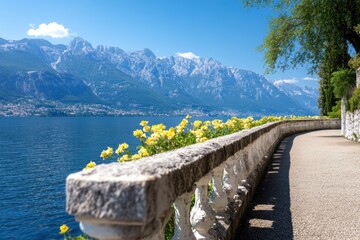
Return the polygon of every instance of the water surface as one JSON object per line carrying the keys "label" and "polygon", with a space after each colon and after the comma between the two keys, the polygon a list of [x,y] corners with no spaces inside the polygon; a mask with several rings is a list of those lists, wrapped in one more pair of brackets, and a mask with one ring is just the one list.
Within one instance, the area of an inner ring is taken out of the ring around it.
{"label": "water surface", "polygon": [[174,126],[180,122],[181,117],[117,117],[51,118],[30,117],[28,118],[0,118],[0,180],[1,184],[0,191],[0,223],[1,239],[63,239],[59,233],[59,226],[65,223],[70,227],[73,235],[81,234],[77,222],[65,212],[65,179],[68,174],[79,171],[91,160],[102,163],[99,157],[100,152],[108,146],[116,147],[120,143],[125,141],[133,146],[138,145],[138,141],[132,135],[133,130],[139,128],[139,122],[145,119],[154,124],[162,122],[168,126]]}

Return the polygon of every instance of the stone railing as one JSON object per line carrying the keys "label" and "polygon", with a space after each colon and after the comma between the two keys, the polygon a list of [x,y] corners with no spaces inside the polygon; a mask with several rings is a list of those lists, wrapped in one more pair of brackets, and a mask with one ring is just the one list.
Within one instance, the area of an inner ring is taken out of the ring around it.
{"label": "stone railing", "polygon": [[[340,128],[340,120],[293,120],[271,123],[258,127],[168,152],[141,159],[133,162],[104,164],[88,170],[69,175],[66,182],[67,206],[68,213],[75,216],[82,230],[90,236],[100,240],[117,239],[164,239],[164,228],[174,211],[175,232],[172,239],[232,239],[237,230],[243,214],[261,177],[269,159],[278,143],[287,135],[298,132],[323,129]],[[193,195],[195,198],[194,207],[190,207]]]}
{"label": "stone railing", "polygon": [[342,119],[345,123],[344,127],[342,127],[342,132],[345,137],[346,138],[351,140],[360,142],[360,110],[356,110],[353,112],[348,111],[343,115]]}

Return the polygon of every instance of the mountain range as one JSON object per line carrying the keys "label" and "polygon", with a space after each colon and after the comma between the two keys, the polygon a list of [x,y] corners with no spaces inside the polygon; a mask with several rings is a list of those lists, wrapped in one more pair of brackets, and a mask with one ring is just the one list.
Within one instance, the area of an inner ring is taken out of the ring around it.
{"label": "mountain range", "polygon": [[76,37],[67,45],[55,45],[43,39],[23,39],[19,41],[0,39],[0,115],[115,115],[134,114],[155,115],[159,114],[180,115],[186,114],[201,115],[234,115],[238,116],[253,115],[257,116],[273,114],[280,115],[310,115],[319,114],[315,103],[317,99],[317,89],[309,87],[301,87],[285,82],[270,82],[263,76],[250,71],[228,67],[211,58],[201,58],[191,53],[181,54],[164,58],[159,58],[149,49],[132,52],[127,52],[117,47],[93,46],[82,38]]}

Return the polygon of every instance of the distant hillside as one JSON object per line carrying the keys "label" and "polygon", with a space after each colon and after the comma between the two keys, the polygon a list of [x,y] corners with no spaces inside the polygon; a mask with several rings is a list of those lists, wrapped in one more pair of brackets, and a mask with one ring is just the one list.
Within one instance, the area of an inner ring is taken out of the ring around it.
{"label": "distant hillside", "polygon": [[88,42],[80,38],[75,38],[68,46],[62,45],[54,45],[42,39],[25,39],[18,41],[10,41],[0,38],[0,104],[18,103],[24,101],[42,105],[47,101],[51,102],[52,109],[59,105],[75,106],[93,104],[105,109],[112,109],[124,114],[132,112],[143,114],[184,114],[188,113],[199,114],[260,115],[277,114],[315,114],[316,110],[310,104],[304,104],[302,99],[290,94],[280,87],[276,87],[262,76],[249,71],[227,67],[212,59],[203,59],[191,54],[180,54],[166,58],[159,58],[149,49],[128,53],[119,48],[99,46],[95,48]]}
{"label": "distant hillside", "polygon": [[281,91],[296,101],[304,107],[312,111],[313,114],[317,115],[321,114],[317,103],[319,94],[318,89],[319,88],[304,85],[304,81],[301,82],[301,83],[283,80],[278,80],[273,82],[274,85]]}

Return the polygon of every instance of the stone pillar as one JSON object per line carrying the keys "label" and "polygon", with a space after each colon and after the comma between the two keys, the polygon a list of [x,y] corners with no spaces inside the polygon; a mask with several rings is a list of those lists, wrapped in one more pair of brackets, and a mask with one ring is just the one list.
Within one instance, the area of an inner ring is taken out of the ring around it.
{"label": "stone pillar", "polygon": [[341,100],[341,135],[345,136],[346,128],[346,105],[347,99],[346,101],[346,96],[343,96]]}
{"label": "stone pillar", "polygon": [[192,240],[196,240],[196,239],[193,232],[192,233],[192,229],[190,221],[190,207],[192,198],[192,194],[191,192],[189,193],[185,193],[178,198],[175,202],[174,204],[175,216],[174,225],[175,223],[174,230],[174,234],[172,238],[172,240],[180,240],[185,239]]}
{"label": "stone pillar", "polygon": [[208,184],[210,180],[211,176],[207,175],[201,179],[196,183],[195,198],[195,204],[191,210],[190,217],[190,222],[193,228],[194,235],[197,240],[214,240],[215,238],[210,234],[210,230],[215,222],[215,216],[213,211],[210,207],[208,197]]}

